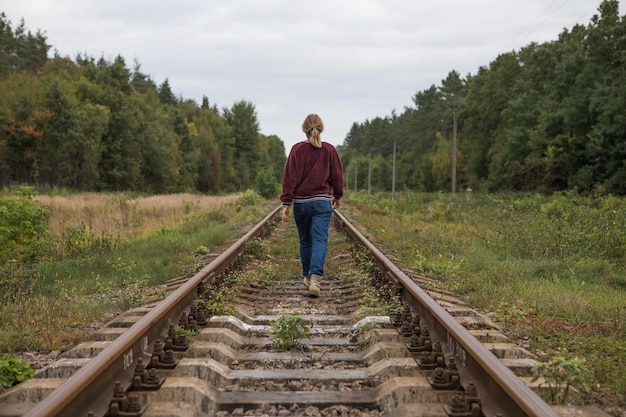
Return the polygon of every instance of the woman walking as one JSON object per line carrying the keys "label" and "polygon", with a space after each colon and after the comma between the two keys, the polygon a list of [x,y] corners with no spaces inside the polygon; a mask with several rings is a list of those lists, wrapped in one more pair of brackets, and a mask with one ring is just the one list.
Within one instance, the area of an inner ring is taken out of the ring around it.
{"label": "woman walking", "polygon": [[328,232],[333,209],[339,207],[339,201],[343,195],[343,174],[341,161],[334,146],[320,139],[324,128],[321,118],[316,114],[308,114],[302,125],[302,130],[306,136],[306,140],[295,144],[290,151],[284,170],[282,182],[282,193],[280,199],[282,203],[282,218],[288,220],[289,209],[293,205],[293,214],[299,237],[302,272],[310,297],[320,297],[320,282],[323,276],[328,242]]}

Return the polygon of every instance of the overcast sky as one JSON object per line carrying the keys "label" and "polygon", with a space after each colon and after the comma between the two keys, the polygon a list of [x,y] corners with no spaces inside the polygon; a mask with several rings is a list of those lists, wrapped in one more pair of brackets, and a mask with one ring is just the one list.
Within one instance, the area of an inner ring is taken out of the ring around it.
{"label": "overcast sky", "polygon": [[74,59],[78,53],[109,60],[121,55],[132,70],[135,61],[159,86],[167,77],[174,94],[201,103],[203,95],[221,109],[243,99],[254,104],[262,134],[276,134],[283,140],[287,153],[294,143],[305,138],[299,127],[308,113],[319,113],[325,124],[324,140],[336,145],[342,144],[353,123],[390,115],[394,108],[398,114],[411,105],[413,95],[434,85],[439,86],[452,69],[464,76],[476,73],[481,66],[488,66],[499,54],[516,50],[530,43],[556,40],[561,32],[577,24],[588,25],[602,0],[320,0],[314,1],[280,0],[3,0],[0,7],[15,28],[23,17],[28,30],[44,32],[53,52]]}

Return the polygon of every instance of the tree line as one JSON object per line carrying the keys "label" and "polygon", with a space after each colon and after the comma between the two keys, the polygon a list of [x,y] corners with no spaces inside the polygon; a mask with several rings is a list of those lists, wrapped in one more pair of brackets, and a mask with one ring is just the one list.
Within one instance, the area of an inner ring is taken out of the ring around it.
{"label": "tree line", "polygon": [[83,191],[136,191],[150,193],[193,192],[216,193],[240,191],[257,186],[266,191],[267,197],[274,197],[286,159],[284,144],[276,135],[261,135],[255,105],[242,99],[228,108],[219,109],[204,96],[201,104],[175,95],[167,79],[158,85],[142,71],[138,62],[131,69],[119,55],[112,61],[80,54],[74,59],[57,55],[48,58],[50,46],[44,33],[27,30],[23,18],[15,30],[5,13],[0,13],[0,186],[23,183],[49,188],[66,188]]}
{"label": "tree line", "polygon": [[[603,0],[588,24],[565,29],[556,40],[540,44],[534,43],[501,55],[475,73],[462,76],[454,69],[438,84],[412,95],[413,105],[391,115],[353,124],[338,152],[343,158],[347,188],[386,191],[397,188],[424,191],[450,190],[452,176],[459,187],[495,191],[536,191],[549,193],[564,190],[626,195],[626,20],[619,16],[618,0]],[[151,193],[194,191],[210,193],[240,191],[260,183],[269,197],[275,192],[285,161],[285,147],[279,137],[261,135],[254,105],[243,100],[221,110],[205,96],[200,104],[174,95],[167,79],[157,86],[136,61],[131,69],[120,55],[111,62],[80,54],[74,59],[55,55],[48,59],[49,46],[43,32],[30,33],[22,20],[15,30],[3,12],[0,16],[0,185],[23,183],[88,191],[134,190]],[[455,114],[457,122],[457,151],[452,153]]]}
{"label": "tree line", "polygon": [[551,192],[569,190],[585,193],[626,195],[626,20],[619,16],[618,0],[603,0],[587,25],[576,25],[570,29],[564,29],[556,40],[540,44],[532,43],[518,50],[501,54],[488,65],[479,68],[477,74],[463,77],[454,69],[436,86],[417,92],[412,98],[414,106],[407,107],[399,114],[394,110],[391,115],[353,124],[341,149],[349,189],[391,190],[393,172],[396,188],[428,191],[451,190],[453,124],[455,112],[458,120],[457,134],[456,175],[459,187],[495,191],[516,191]]}

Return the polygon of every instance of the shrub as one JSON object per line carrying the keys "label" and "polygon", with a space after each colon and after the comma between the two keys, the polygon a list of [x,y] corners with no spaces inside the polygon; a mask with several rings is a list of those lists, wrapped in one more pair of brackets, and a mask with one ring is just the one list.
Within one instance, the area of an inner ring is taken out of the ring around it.
{"label": "shrub", "polygon": [[27,261],[35,258],[44,242],[47,232],[49,213],[47,209],[38,207],[33,198],[36,194],[33,188],[23,186],[17,192],[17,196],[9,196],[0,198],[0,262],[4,263],[9,260]]}
{"label": "shrub", "polygon": [[278,191],[278,184],[275,179],[273,175],[272,170],[268,168],[265,168],[258,171],[253,183],[254,190],[260,195],[266,199],[276,198]]}
{"label": "shrub", "polygon": [[262,203],[263,199],[256,191],[252,190],[247,190],[247,192],[246,190],[240,199],[239,198],[239,203],[244,206],[251,206],[256,205]]}
{"label": "shrub", "polygon": [[585,360],[577,357],[572,358],[562,355],[553,355],[548,362],[536,364],[532,369],[536,374],[532,381],[538,380],[542,375],[545,379],[545,384],[547,387],[547,400],[556,404],[568,404],[570,397],[572,388],[583,393],[589,392],[590,388],[587,378],[590,370],[584,365]]}
{"label": "shrub", "polygon": [[5,353],[0,360],[0,387],[9,388],[21,382],[28,380],[34,375],[34,371],[27,362],[19,358],[13,357]]}
{"label": "shrub", "polygon": [[306,323],[306,321],[299,315],[286,314],[271,323],[272,344],[275,348],[288,350],[294,347],[303,339],[310,339],[310,330]]}

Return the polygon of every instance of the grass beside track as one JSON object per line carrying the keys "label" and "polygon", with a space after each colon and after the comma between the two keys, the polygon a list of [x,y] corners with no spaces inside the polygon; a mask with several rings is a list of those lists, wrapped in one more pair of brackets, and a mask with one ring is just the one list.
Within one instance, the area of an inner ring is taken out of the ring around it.
{"label": "grass beside track", "polygon": [[526,346],[546,363],[552,359],[551,369],[562,373],[553,376],[552,387],[571,385],[590,392],[553,399],[561,403],[576,402],[591,403],[605,407],[626,406],[626,378],[622,375],[626,365],[626,199],[613,197],[545,196],[520,194],[496,195],[467,194],[458,196],[452,205],[450,195],[436,194],[399,193],[393,202],[389,194],[368,195],[352,193],[346,199],[342,212],[358,224],[366,236],[399,264],[436,280],[438,287],[461,295],[471,307],[491,312],[511,339]]}
{"label": "grass beside track", "polygon": [[[64,199],[55,198],[56,203],[51,210],[50,224],[60,225],[59,217],[65,219],[66,225],[51,236],[37,261],[28,265],[15,266],[3,271],[3,285],[0,291],[0,353],[13,353],[22,351],[43,352],[68,349],[87,337],[87,333],[96,328],[119,312],[162,296],[158,286],[171,278],[193,274],[203,266],[196,258],[209,252],[218,252],[231,239],[242,234],[241,229],[262,219],[268,212],[267,202],[252,192],[241,195],[218,197],[176,195],[126,201],[126,197],[94,194]],[[39,197],[47,205],[54,199]],[[135,218],[132,222],[119,220]]]}

